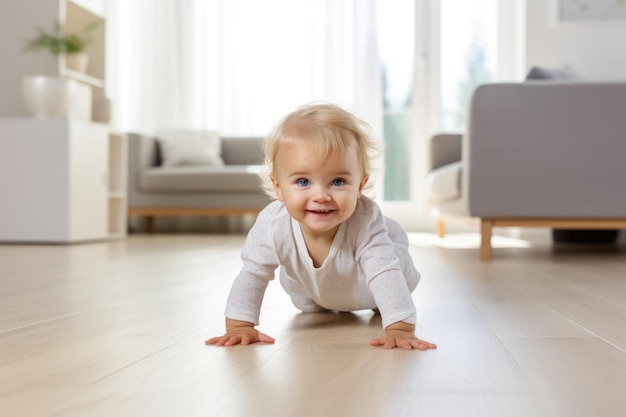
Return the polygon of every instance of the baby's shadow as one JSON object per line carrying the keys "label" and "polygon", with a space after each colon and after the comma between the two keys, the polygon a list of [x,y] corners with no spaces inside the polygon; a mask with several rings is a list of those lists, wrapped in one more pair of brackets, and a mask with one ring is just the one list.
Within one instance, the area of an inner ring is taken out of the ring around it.
{"label": "baby's shadow", "polygon": [[370,326],[381,326],[381,315],[371,311],[349,312],[329,311],[310,313],[301,313],[295,316],[291,324],[291,329],[307,329],[316,328],[352,326],[356,324]]}

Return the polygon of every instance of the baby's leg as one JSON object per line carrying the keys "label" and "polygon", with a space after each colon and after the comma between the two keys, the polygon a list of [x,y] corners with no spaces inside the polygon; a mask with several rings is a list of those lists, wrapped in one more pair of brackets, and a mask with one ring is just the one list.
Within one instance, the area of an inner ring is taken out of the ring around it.
{"label": "baby's leg", "polygon": [[287,276],[281,267],[280,274],[280,283],[291,298],[292,302],[296,308],[306,313],[328,311],[319,305],[309,297],[302,285]]}

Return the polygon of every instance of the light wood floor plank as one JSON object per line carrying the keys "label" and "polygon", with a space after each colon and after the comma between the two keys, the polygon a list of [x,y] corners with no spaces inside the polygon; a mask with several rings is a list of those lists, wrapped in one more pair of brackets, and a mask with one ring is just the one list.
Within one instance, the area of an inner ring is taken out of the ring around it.
{"label": "light wood floor plank", "polygon": [[425,415],[432,417],[450,417],[454,416],[473,417],[493,416],[510,417],[522,417],[546,415],[555,416],[551,414],[545,414],[546,408],[538,404],[536,395],[528,393],[490,393],[486,392],[476,393],[452,392],[422,392],[412,393],[394,393],[387,401],[390,405],[390,412],[380,415],[386,417],[411,417]]}
{"label": "light wood floor plank", "polygon": [[[591,333],[619,347],[626,353],[626,308],[600,297],[590,294],[586,291],[582,291],[553,278],[551,274],[538,273],[523,280],[517,280],[516,285],[553,309],[559,312]],[[615,286],[616,292],[620,292],[620,288]],[[626,297],[626,291],[622,294]]]}
{"label": "light wood floor plank", "polygon": [[626,408],[626,398],[624,394],[626,385],[626,354],[596,339],[562,339],[505,339],[504,342],[523,368],[527,371],[533,384],[541,394],[540,400],[544,403],[551,416],[616,416],[623,415]]}

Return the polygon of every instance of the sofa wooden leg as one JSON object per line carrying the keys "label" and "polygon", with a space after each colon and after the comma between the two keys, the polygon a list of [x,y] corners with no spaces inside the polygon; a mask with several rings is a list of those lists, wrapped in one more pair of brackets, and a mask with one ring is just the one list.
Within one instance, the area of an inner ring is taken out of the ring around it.
{"label": "sofa wooden leg", "polygon": [[145,229],[146,233],[150,234],[153,233],[154,229],[154,217],[152,216],[145,216]]}
{"label": "sofa wooden leg", "polygon": [[445,235],[445,222],[442,218],[438,218],[437,221],[437,233],[438,237],[443,238]]}
{"label": "sofa wooden leg", "polygon": [[480,259],[484,261],[488,261],[492,259],[492,253],[491,238],[492,232],[493,222],[487,219],[481,219],[481,236],[480,255]]}

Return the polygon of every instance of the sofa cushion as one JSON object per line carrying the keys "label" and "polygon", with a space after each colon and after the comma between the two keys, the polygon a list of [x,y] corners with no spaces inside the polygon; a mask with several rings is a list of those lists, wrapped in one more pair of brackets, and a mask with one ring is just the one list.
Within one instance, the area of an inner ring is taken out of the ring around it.
{"label": "sofa cushion", "polygon": [[431,201],[435,202],[460,198],[461,196],[461,182],[462,162],[458,161],[440,167],[433,170],[427,175],[427,182],[429,197]]}
{"label": "sofa cushion", "polygon": [[222,166],[224,163],[221,157],[221,140],[216,132],[212,131],[192,130],[162,130],[158,132],[158,140],[160,147],[162,162],[163,166],[193,166],[197,165],[206,166]]}
{"label": "sofa cushion", "polygon": [[260,181],[259,174],[264,171],[262,166],[254,165],[245,166],[239,165],[225,165],[218,167],[192,166],[158,167],[147,169],[140,174],[139,185],[142,190],[152,192],[171,192],[176,193],[201,192],[233,192],[237,193],[244,192],[258,192],[260,188]]}

